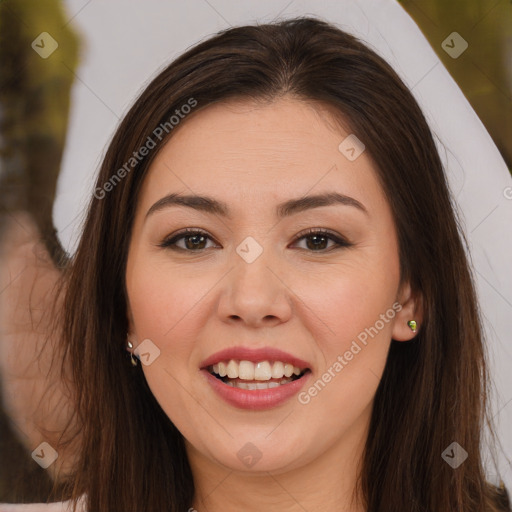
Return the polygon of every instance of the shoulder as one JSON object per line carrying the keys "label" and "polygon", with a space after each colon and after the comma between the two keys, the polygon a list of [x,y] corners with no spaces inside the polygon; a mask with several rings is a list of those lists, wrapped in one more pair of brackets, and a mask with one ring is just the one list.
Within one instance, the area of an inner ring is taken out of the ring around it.
{"label": "shoulder", "polygon": [[71,512],[71,508],[68,509],[67,502],[55,502],[53,503],[41,503],[19,504],[0,504],[0,512]]}
{"label": "shoulder", "polygon": [[[59,501],[61,502],[45,503],[15,504],[0,503],[0,512],[72,512],[72,501]],[[84,500],[82,496],[77,505],[76,512],[86,512]]]}

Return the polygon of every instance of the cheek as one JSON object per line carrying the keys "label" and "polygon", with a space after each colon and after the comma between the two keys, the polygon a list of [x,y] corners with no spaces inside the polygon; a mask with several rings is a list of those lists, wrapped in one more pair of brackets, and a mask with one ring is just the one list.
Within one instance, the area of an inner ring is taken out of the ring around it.
{"label": "cheek", "polygon": [[385,249],[381,243],[357,253],[353,259],[347,259],[343,265],[331,270],[332,280],[324,282],[324,287],[311,286],[309,297],[316,300],[313,307],[327,328],[323,331],[327,334],[316,341],[322,355],[321,366],[314,379],[299,399],[301,403],[315,411],[314,415],[321,415],[322,408],[328,407],[332,414],[332,427],[339,421],[347,422],[346,428],[371,403],[385,366],[397,307],[396,296],[399,280],[399,260],[392,243]]}
{"label": "cheek", "polygon": [[191,326],[187,318],[198,304],[205,292],[198,282],[193,283],[190,279],[183,278],[179,269],[171,271],[164,268],[157,268],[135,262],[127,284],[128,294],[136,332],[139,337],[153,337],[162,342],[173,337],[174,331],[185,329]]}
{"label": "cheek", "polygon": [[[149,266],[137,266],[131,274],[127,286],[133,320],[134,337],[139,343],[148,338],[159,348],[159,356],[154,363],[143,368],[150,386],[155,386],[154,393],[160,399],[159,382],[164,382],[163,389],[169,391],[179,385],[172,377],[183,380],[188,372],[193,370],[189,365],[199,334],[201,322],[197,315],[201,308],[201,299],[205,293],[203,287],[182,276],[176,271],[170,272],[163,269],[154,270]],[[164,400],[171,399],[170,395]]]}
{"label": "cheek", "polygon": [[332,357],[332,353],[347,350],[352,340],[359,338],[364,341],[364,333],[377,324],[378,332],[385,338],[391,336],[392,323],[395,313],[391,306],[395,303],[399,279],[399,270],[397,258],[392,253],[387,255],[356,254],[353,259],[347,259],[343,264],[330,268],[328,276],[317,276],[317,279],[308,279],[300,295],[303,299],[306,306],[310,307],[322,321],[324,334],[323,341],[325,347]]}
{"label": "cheek", "polygon": [[392,307],[394,303],[394,287],[384,279],[380,282],[367,282],[358,275],[350,277],[344,276],[323,296],[322,305],[318,310],[322,318],[329,327],[329,334],[316,340],[321,353],[322,361],[314,377],[298,396],[299,403],[310,419],[309,428],[313,431],[318,430],[326,440],[334,441],[338,432],[348,431],[358,419],[368,412],[383,373],[390,344],[393,321],[396,313]]}
{"label": "cheek", "polygon": [[149,265],[134,265],[127,281],[127,288],[133,320],[134,335],[139,343],[148,338],[159,348],[159,356],[149,365],[142,366],[145,377],[153,395],[174,424],[183,432],[189,434],[187,427],[190,415],[194,413],[193,406],[195,402],[190,400],[189,387],[188,383],[192,369],[187,366],[194,347],[194,342],[198,337],[199,322],[193,317],[205,292],[197,287],[190,287],[191,282],[175,271],[171,272],[153,268]]}

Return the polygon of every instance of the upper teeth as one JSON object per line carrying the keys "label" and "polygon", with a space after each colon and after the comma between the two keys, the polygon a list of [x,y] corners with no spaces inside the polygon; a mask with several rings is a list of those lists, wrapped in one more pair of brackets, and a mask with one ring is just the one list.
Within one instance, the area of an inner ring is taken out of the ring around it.
{"label": "upper teeth", "polygon": [[268,361],[263,361],[256,363],[244,360],[240,361],[230,360],[227,362],[220,362],[213,365],[213,372],[222,377],[227,377],[233,379],[238,378],[244,380],[258,380],[262,381],[269,380],[273,378],[279,379],[285,377],[291,377],[293,374],[298,375],[303,371],[301,369],[289,363],[285,363],[278,361],[272,363]]}

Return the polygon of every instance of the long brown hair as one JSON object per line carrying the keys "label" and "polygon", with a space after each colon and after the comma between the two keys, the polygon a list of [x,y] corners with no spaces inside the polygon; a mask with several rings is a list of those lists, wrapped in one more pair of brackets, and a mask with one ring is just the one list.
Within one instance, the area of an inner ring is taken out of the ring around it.
{"label": "long brown hair", "polygon": [[[127,171],[126,163],[182,105],[196,100],[195,112],[213,103],[233,98],[272,101],[286,95],[328,106],[367,147],[391,207],[397,228],[402,282],[408,280],[423,300],[424,320],[416,339],[408,344],[392,341],[384,374],[377,389],[360,478],[360,489],[366,508],[371,512],[408,511],[442,511],[479,512],[496,510],[494,494],[485,479],[481,455],[482,435],[488,413],[488,383],[480,315],[464,245],[464,238],[452,206],[444,171],[429,127],[410,91],[386,62],[356,38],[323,21],[312,18],[299,18],[265,25],[230,28],[189,49],[151,81],[122,120],[105,155],[96,184],[97,192],[125,165],[121,180],[91,198],[80,243],[64,275],[63,358],[71,366],[76,404],[76,423],[80,429],[81,450],[73,478],[72,497],[87,493],[89,511],[186,511],[192,504],[194,484],[181,435],[154,398],[140,368],[131,368],[125,348],[127,328],[126,260],[138,194],[150,164],[173,130],[169,126],[158,146]],[[454,440],[469,453],[467,460],[455,470],[440,455]]]}

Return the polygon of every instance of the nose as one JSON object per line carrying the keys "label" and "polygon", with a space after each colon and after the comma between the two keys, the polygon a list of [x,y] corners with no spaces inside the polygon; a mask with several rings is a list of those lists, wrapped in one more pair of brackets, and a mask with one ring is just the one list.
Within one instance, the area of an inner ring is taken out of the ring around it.
{"label": "nose", "polygon": [[234,258],[234,267],[222,282],[223,286],[218,306],[218,313],[223,322],[243,324],[252,328],[277,325],[290,319],[292,314],[292,308],[291,291],[285,282],[284,277],[276,264],[270,263],[264,251],[256,260],[250,263],[246,262],[235,253]]}

